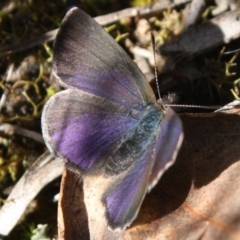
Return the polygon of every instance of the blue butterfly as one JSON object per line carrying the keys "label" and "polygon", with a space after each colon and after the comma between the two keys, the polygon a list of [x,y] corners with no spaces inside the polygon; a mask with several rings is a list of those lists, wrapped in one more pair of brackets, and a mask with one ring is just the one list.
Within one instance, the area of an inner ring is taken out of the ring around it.
{"label": "blue butterfly", "polygon": [[129,57],[107,32],[89,16],[78,8],[72,8],[64,18],[55,41],[53,71],[62,86],[68,89],[55,94],[45,105],[42,117],[42,128],[45,141],[51,152],[65,161],[69,168],[79,171],[83,176],[100,175],[108,179],[112,180],[101,198],[104,208],[108,227],[113,230],[123,230],[131,224],[136,217],[145,196],[156,184],[164,172],[174,163],[183,139],[183,133],[181,121],[175,112],[170,108],[158,103],[150,86],[141,72]]}

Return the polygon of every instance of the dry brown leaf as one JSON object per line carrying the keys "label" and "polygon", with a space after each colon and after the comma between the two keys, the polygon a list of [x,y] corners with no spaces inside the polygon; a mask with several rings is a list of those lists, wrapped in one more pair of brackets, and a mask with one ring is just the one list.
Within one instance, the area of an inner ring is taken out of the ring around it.
{"label": "dry brown leaf", "polygon": [[84,183],[84,193],[86,208],[83,201],[83,192],[82,187],[77,187],[77,181],[73,174],[68,172],[63,179],[62,188],[62,199],[59,206],[59,227],[60,239],[89,239],[88,227],[90,231],[91,239],[129,239],[134,240],[168,239],[189,240],[202,239],[206,240],[215,239],[240,239],[240,149],[240,109],[234,109],[225,113],[205,114],[186,114],[181,116],[184,128],[185,137],[184,142],[177,159],[176,164],[167,171],[152,192],[146,196],[137,218],[129,229],[122,232],[112,232],[108,230],[101,215],[103,210],[99,202],[94,200],[94,195],[100,192],[101,185],[97,183],[95,179],[85,178]]}
{"label": "dry brown leaf", "polygon": [[[0,240],[4,237],[8,236],[13,229],[21,219],[30,203],[45,186],[60,176],[61,176],[63,169],[63,163],[55,160],[53,156],[47,151],[40,156],[24,174],[12,190],[11,193],[0,210]],[[32,134],[29,130],[24,132],[28,134]],[[36,134],[35,136],[40,139]]]}

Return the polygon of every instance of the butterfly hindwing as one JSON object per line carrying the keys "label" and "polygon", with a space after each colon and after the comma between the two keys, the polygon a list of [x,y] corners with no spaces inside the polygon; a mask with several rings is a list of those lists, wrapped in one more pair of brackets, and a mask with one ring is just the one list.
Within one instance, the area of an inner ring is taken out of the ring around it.
{"label": "butterfly hindwing", "polygon": [[[143,118],[144,124],[138,122],[138,128],[140,130],[135,132],[135,138],[140,140],[142,144],[142,148],[138,148],[138,154],[134,153],[134,149],[128,150],[132,153],[130,157],[134,159],[134,163],[123,176],[119,180],[115,180],[115,184],[110,185],[109,189],[103,199],[104,204],[106,205],[106,215],[108,219],[109,228],[116,230],[122,230],[129,226],[136,216],[146,193],[155,185],[163,173],[173,164],[182,141],[182,126],[180,120],[174,111],[169,108],[167,108],[165,113],[161,115],[157,110],[152,112]],[[151,114],[156,117],[157,122],[152,118]],[[152,133],[149,128],[153,124]],[[147,138],[143,136],[145,130]]]}
{"label": "butterfly hindwing", "polygon": [[137,215],[142,202],[147,192],[148,183],[150,175],[153,162],[151,155],[152,154],[151,150],[147,150],[141,158],[135,159],[135,163],[124,175],[124,177],[119,177],[115,182],[110,185],[103,198],[103,203],[106,209],[107,224],[111,230],[123,230],[130,225]]}
{"label": "butterfly hindwing", "polygon": [[161,122],[160,130],[155,143],[154,163],[152,168],[151,175],[149,182],[148,191],[150,191],[156,184],[162,175],[170,166],[174,164],[183,139],[183,135],[182,124],[180,119],[174,111],[170,108],[166,108],[164,116]]}

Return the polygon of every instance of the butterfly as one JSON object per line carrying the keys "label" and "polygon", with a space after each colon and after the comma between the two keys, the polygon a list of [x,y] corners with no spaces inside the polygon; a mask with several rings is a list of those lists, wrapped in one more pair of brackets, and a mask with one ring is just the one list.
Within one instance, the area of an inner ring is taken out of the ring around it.
{"label": "butterfly", "polygon": [[[81,10],[75,7],[69,10],[62,22],[54,43],[54,49],[53,72],[62,86],[66,89],[57,93],[49,99],[44,108],[42,118],[42,128],[44,140],[50,151],[65,162],[70,169],[77,169],[83,176],[100,175],[109,180],[109,184],[100,198],[105,210],[105,219],[109,229],[114,230],[124,230],[133,222],[136,217],[145,196],[156,184],[164,172],[174,163],[183,139],[183,132],[181,120],[171,108],[158,103],[150,86],[141,72],[126,53],[102,27],[93,19]],[[101,185],[95,187],[101,188]]]}

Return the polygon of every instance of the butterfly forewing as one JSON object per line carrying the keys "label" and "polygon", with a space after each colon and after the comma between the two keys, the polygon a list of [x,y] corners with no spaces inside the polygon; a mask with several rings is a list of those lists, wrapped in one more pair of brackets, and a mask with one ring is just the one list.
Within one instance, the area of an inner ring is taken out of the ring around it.
{"label": "butterfly forewing", "polygon": [[119,104],[127,108],[141,110],[148,104],[152,104],[156,101],[152,91],[149,85],[142,74],[137,67],[123,50],[106,31],[91,18],[79,9],[74,8],[67,13],[63,21],[56,39],[54,47],[54,70],[63,86],[67,86],[74,87],[95,95],[99,96]]}
{"label": "butterfly forewing", "polygon": [[107,156],[112,153],[117,146],[117,144],[127,137],[132,128],[135,128],[138,122],[137,118],[138,112],[134,112],[103,99],[78,90],[69,89],[54,95],[47,104],[44,109],[42,127],[43,125],[43,133],[45,141],[51,151],[61,158],[75,165],[81,170],[87,170],[96,162],[105,155]]}

